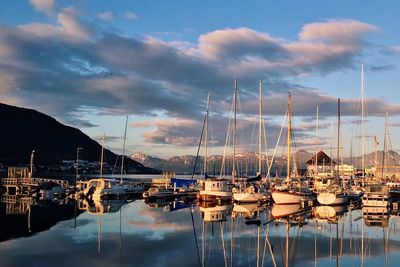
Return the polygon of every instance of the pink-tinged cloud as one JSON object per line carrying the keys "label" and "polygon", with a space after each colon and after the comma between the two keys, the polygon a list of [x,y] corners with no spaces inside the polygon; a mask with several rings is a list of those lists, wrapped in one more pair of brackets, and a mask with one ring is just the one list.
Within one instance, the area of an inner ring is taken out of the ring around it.
{"label": "pink-tinged cloud", "polygon": [[37,11],[46,13],[47,14],[51,14],[53,11],[53,7],[54,9],[55,4],[54,0],[30,0],[30,2]]}
{"label": "pink-tinged cloud", "polygon": [[267,58],[274,57],[280,53],[280,45],[278,41],[267,34],[258,32],[248,28],[242,28],[234,29],[228,28],[223,30],[217,30],[199,37],[199,49],[202,56],[211,60],[219,60],[228,57],[232,57],[232,59],[240,58],[246,55],[251,56],[258,56]]}
{"label": "pink-tinged cloud", "polygon": [[376,26],[358,21],[354,20],[327,20],[329,21],[308,24],[304,26],[299,34],[300,41],[327,41],[335,43],[346,43],[353,42],[360,39],[365,34],[377,31],[378,29]]}
{"label": "pink-tinged cloud", "polygon": [[50,24],[38,23],[33,23],[22,25],[17,26],[17,29],[22,30],[24,34],[26,39],[34,39],[36,38],[58,40],[57,39],[72,43],[86,41],[90,39],[91,35],[90,31],[85,23],[81,20],[77,11],[71,8],[66,8],[61,11],[57,16],[57,21],[59,25],[55,26]]}
{"label": "pink-tinged cloud", "polygon": [[395,46],[391,47],[391,50],[396,53],[400,53],[400,46]]}

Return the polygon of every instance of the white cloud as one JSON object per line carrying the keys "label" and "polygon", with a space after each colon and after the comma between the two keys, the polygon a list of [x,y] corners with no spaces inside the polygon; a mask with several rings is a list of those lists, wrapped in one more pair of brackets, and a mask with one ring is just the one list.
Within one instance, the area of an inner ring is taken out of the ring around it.
{"label": "white cloud", "polygon": [[55,4],[54,0],[30,0],[30,2],[37,11],[42,12],[43,12],[49,15],[52,14]]}
{"label": "white cloud", "polygon": [[319,41],[328,40],[335,43],[344,43],[353,42],[360,39],[360,36],[372,32],[379,30],[376,26],[358,21],[354,20],[327,20],[329,21],[314,23],[306,24],[303,28],[299,35],[300,41]]}

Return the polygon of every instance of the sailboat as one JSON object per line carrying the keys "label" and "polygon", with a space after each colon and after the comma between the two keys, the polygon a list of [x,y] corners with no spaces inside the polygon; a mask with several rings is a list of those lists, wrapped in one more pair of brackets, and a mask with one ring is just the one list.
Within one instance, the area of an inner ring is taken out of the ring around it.
{"label": "sailboat", "polygon": [[271,192],[272,198],[276,204],[298,204],[302,202],[302,201],[311,200],[313,197],[312,193],[308,189],[308,187],[301,184],[293,184],[291,177],[291,133],[292,129],[291,128],[291,96],[289,92],[288,99],[288,114],[287,119],[288,117],[287,138],[287,176],[284,184],[275,187]]}
{"label": "sailboat", "polygon": [[337,161],[338,161],[337,165],[336,182],[338,183],[328,186],[326,190],[319,193],[318,192],[317,198],[318,202],[323,205],[342,205],[346,204],[348,200],[348,196],[346,191],[345,190],[345,182],[342,176],[342,186],[339,185],[339,164],[340,158],[339,160],[340,142],[340,97],[338,100],[338,130],[337,157]]}
{"label": "sailboat", "polygon": [[[208,128],[209,114],[210,94],[208,94],[207,101],[207,108],[205,118],[205,146],[204,169],[204,180],[202,184],[202,188],[197,196],[200,201],[216,201],[220,202],[224,201],[231,200],[232,196],[232,187],[230,181],[226,179],[217,178],[213,177],[208,179],[207,172],[207,160]],[[235,90],[234,94],[235,108],[236,113],[236,106],[237,82],[235,79]]]}
{"label": "sailboat", "polygon": [[235,202],[242,203],[257,203],[262,202],[267,200],[267,196],[268,192],[266,188],[260,184],[256,184],[256,181],[261,181],[262,163],[262,154],[261,149],[262,145],[261,141],[262,137],[262,80],[259,83],[259,138],[258,142],[259,147],[258,156],[258,172],[256,177],[252,179],[248,179],[243,182],[244,183],[238,191],[236,188],[234,188],[233,199]]}
{"label": "sailboat", "polygon": [[388,163],[386,159],[386,154],[388,143],[387,137],[388,138],[389,137],[388,130],[388,113],[386,112],[385,128],[384,141],[384,145],[382,159],[382,168],[381,170],[382,182],[388,181],[386,183],[389,189],[389,193],[392,200],[397,200],[397,202],[400,198],[400,183],[392,180],[387,181],[388,179],[387,174],[385,178],[385,170],[387,166],[385,165],[388,164]]}
{"label": "sailboat", "polygon": [[[87,186],[83,191],[85,195],[93,199],[98,199],[96,200],[105,199],[119,198],[138,193],[140,194],[144,191],[143,187],[133,184],[124,184],[123,181],[124,156],[122,154],[121,167],[121,174],[119,182],[114,180],[108,179],[103,179],[103,169],[104,147],[104,143],[105,135],[103,135],[103,139],[101,152],[100,173],[100,178],[95,179],[91,179],[87,182]],[[126,118],[125,128],[124,141],[123,154],[125,153],[125,146],[126,134],[127,130],[128,116]]]}

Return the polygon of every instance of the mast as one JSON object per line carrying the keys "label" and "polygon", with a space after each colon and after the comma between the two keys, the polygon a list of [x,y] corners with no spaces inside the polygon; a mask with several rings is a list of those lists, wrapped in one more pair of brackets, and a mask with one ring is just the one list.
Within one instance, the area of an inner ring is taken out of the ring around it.
{"label": "mast", "polygon": [[333,121],[331,121],[331,136],[330,153],[330,166],[331,176],[333,177],[334,172],[333,165]]}
{"label": "mast", "polygon": [[236,139],[237,135],[236,120],[237,102],[237,79],[235,79],[234,82],[234,122],[233,141],[233,149],[232,168],[232,178],[233,184],[235,184],[236,168],[236,164],[235,160],[236,154]]}
{"label": "mast", "polygon": [[362,166],[363,180],[363,184],[364,186],[365,172],[365,160],[364,156],[365,152],[364,143],[364,119],[364,66],[365,65],[361,64],[361,146]]}
{"label": "mast", "polygon": [[317,177],[318,175],[318,142],[319,126],[319,107],[317,104],[317,108],[316,123],[316,141],[315,139],[316,144],[316,148],[315,163],[315,173]]}
{"label": "mast", "polygon": [[209,109],[210,97],[210,93],[208,93],[207,100],[206,118],[205,119],[205,149],[204,164],[204,168],[203,173],[204,171],[204,177],[207,178],[207,166],[208,148],[208,125]]}
{"label": "mast", "polygon": [[338,114],[337,121],[338,119],[337,126],[337,180],[338,182],[340,178],[339,174],[340,156],[340,98],[338,98]]}
{"label": "mast", "polygon": [[351,132],[350,143],[350,166],[354,165],[353,164],[353,128],[351,128]]}
{"label": "mast", "polygon": [[262,131],[262,80],[260,80],[259,83],[259,134],[258,147],[259,151],[258,168],[258,174],[262,175],[261,174],[262,170]]}
{"label": "mast", "polygon": [[291,142],[291,95],[289,91],[288,96],[288,118],[287,137],[287,176],[286,181],[289,182],[290,182],[290,168],[291,152],[290,148]]}
{"label": "mast", "polygon": [[127,130],[128,120],[128,116],[126,116],[125,130],[124,133],[123,150],[123,152],[121,158],[121,169],[120,184],[122,184],[123,180],[124,161],[125,151],[126,140]]}
{"label": "mast", "polygon": [[384,175],[385,161],[385,155],[387,147],[387,132],[388,116],[388,112],[386,112],[385,125],[384,142],[382,157],[382,180],[384,179]]}
{"label": "mast", "polygon": [[104,151],[105,135],[103,132],[102,144],[101,155],[100,170],[100,178],[102,178],[103,174],[103,167]]}

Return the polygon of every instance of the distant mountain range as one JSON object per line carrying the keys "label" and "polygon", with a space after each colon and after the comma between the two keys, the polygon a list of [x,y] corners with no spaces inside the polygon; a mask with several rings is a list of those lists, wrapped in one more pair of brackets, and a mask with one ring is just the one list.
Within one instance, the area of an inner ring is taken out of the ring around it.
{"label": "distant mountain range", "polygon": [[[0,103],[0,119],[2,126],[0,132],[0,162],[3,166],[18,165],[25,165],[29,163],[31,153],[34,149],[34,163],[46,166],[59,164],[62,160],[75,160],[77,148],[80,147],[84,148],[80,152],[80,159],[95,162],[100,160],[101,145],[78,129],[68,126],[62,124],[51,117],[34,110],[6,105]],[[161,171],[146,167],[142,164],[133,160],[128,157],[124,164],[129,173],[158,173]],[[115,164],[118,156],[109,150],[105,149],[104,154],[105,162],[112,166]]]}
{"label": "distant mountain range", "polygon": [[[166,171],[172,171],[181,174],[190,174],[193,172],[196,156],[190,155],[178,156],[174,156],[168,159],[164,159],[147,155],[141,152],[137,152],[131,155],[134,160],[139,162],[148,167],[159,169]],[[237,154],[237,160],[241,170],[241,172],[250,175],[255,174],[257,165],[258,158],[256,153],[246,152]],[[208,160],[208,174],[219,174],[220,172],[223,156],[219,155],[211,155]],[[295,155],[299,170],[300,169],[306,169],[306,162],[314,156],[316,152],[310,152],[303,150],[298,150]],[[275,157],[274,164],[271,170],[271,175],[283,168],[282,173],[285,173],[286,161],[286,157]],[[386,165],[396,165],[400,164],[400,154],[392,150],[386,153]],[[364,158],[366,167],[369,168],[374,167],[376,154],[374,152],[366,154]],[[361,164],[362,158],[360,156],[351,158],[347,157],[343,159],[345,164],[351,164],[361,168]],[[195,173],[200,173],[202,172],[204,157],[200,156],[197,163]],[[377,155],[378,168],[382,161],[383,152],[378,150]],[[228,156],[227,160],[229,169],[232,157]],[[336,163],[336,155],[334,155],[333,159]],[[263,155],[263,160],[265,160],[265,155]]]}
{"label": "distant mountain range", "polygon": [[[189,174],[193,173],[196,157],[192,155],[174,156],[168,159],[163,159],[156,157],[147,155],[141,152],[136,152],[131,157],[145,166],[163,170],[166,171],[172,171],[181,174]],[[236,158],[242,174],[254,175],[257,167],[258,157],[255,153],[247,152],[236,154]],[[208,174],[214,174],[216,175],[220,173],[223,156],[219,155],[213,155],[208,157]],[[305,169],[305,162],[314,155],[304,150],[299,150],[296,154],[297,162],[304,162],[298,167]],[[200,156],[194,173],[201,173],[203,167],[204,157]],[[231,169],[230,165],[233,157],[228,155],[227,160],[228,169],[227,173],[231,173]],[[286,160],[285,158],[275,158],[276,166],[282,162],[285,164]],[[273,167],[271,172],[275,173],[277,167]],[[266,160],[265,155],[263,155],[263,160]]]}

